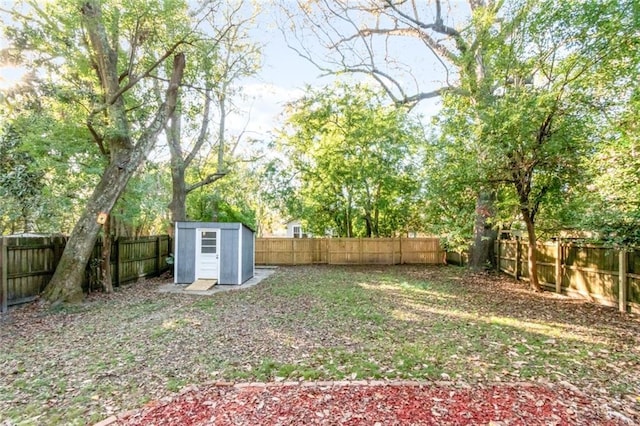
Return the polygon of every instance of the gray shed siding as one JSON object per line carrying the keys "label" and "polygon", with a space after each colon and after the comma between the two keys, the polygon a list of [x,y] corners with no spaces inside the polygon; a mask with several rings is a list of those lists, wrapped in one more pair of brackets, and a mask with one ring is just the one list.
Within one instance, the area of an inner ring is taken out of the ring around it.
{"label": "gray shed siding", "polygon": [[240,261],[238,253],[239,235],[239,229],[223,229],[221,230],[220,259],[219,284],[240,284],[238,277],[238,266]]}
{"label": "gray shed siding", "polygon": [[[254,269],[254,234],[252,230],[240,223],[188,222],[177,222],[175,226],[175,263],[174,282],[178,284],[189,284],[195,281],[196,263],[196,229],[200,228],[219,229],[219,252],[220,256],[219,269],[219,284],[241,284],[253,277]],[[240,253],[240,242],[242,242],[242,253]]]}
{"label": "gray shed siding", "polygon": [[174,255],[176,259],[175,270],[175,283],[192,283],[195,279],[195,252],[196,248],[195,239],[196,235],[195,228],[179,228],[177,234],[175,253]]}
{"label": "gray shed siding", "polygon": [[255,247],[254,233],[248,228],[243,226],[241,229],[242,237],[242,251],[241,255],[242,261],[242,265],[241,272],[242,282],[246,281],[253,277],[254,273],[255,259],[255,252],[254,245]]}

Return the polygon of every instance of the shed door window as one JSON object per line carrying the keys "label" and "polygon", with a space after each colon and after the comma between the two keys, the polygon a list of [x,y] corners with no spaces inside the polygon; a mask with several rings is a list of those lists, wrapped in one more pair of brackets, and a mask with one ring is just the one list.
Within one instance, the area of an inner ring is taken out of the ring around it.
{"label": "shed door window", "polygon": [[216,240],[217,232],[211,232],[203,231],[201,234],[201,254],[217,254],[217,238]]}
{"label": "shed door window", "polygon": [[302,234],[301,230],[301,226],[293,226],[293,238],[301,238]]}

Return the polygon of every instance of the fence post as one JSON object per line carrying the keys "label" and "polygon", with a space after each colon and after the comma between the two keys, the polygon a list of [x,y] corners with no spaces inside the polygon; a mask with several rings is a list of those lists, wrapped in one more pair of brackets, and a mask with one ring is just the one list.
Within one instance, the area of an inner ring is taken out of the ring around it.
{"label": "fence post", "polygon": [[392,247],[391,254],[391,260],[390,264],[393,265],[395,265],[395,252],[396,254],[395,247],[395,238],[392,237],[391,242]]}
{"label": "fence post", "polygon": [[1,293],[0,312],[3,314],[7,312],[8,308],[8,265],[8,242],[7,238],[0,237],[0,260],[1,277],[0,279],[1,283],[1,287],[2,295]]}
{"label": "fence post", "polygon": [[362,265],[363,263],[363,240],[361,236],[359,239],[359,264]]}
{"label": "fence post", "polygon": [[556,244],[556,248],[555,271],[555,289],[556,293],[561,293],[562,289],[562,258],[563,252],[561,240],[562,239],[558,238]]}
{"label": "fence post", "polygon": [[291,246],[292,260],[292,264],[295,265],[296,265],[296,253],[295,242],[295,238],[292,238],[291,241]]}
{"label": "fence post", "polygon": [[627,274],[628,264],[627,253],[625,249],[621,247],[619,254],[619,295],[618,293],[619,311],[627,313],[627,300],[628,296],[627,291]]}
{"label": "fence post", "polygon": [[521,267],[520,256],[521,258],[521,241],[519,237],[516,237],[516,245],[515,262],[515,266],[514,271],[515,279],[518,280],[520,279]]}
{"label": "fence post", "polygon": [[496,264],[496,269],[498,273],[501,272],[501,245],[500,232],[497,239],[496,240],[496,257],[497,255]]}
{"label": "fence post", "polygon": [[53,243],[53,263],[52,265],[54,269],[56,268],[62,255],[62,251],[64,250],[64,245],[65,247],[64,240],[60,237],[57,236],[52,239]]}
{"label": "fence post", "polygon": [[115,278],[116,286],[120,287],[120,281],[121,261],[121,252],[120,248],[121,242],[121,238],[117,236],[115,243]]}
{"label": "fence post", "polygon": [[160,275],[161,269],[161,249],[160,242],[161,236],[159,235],[157,236],[156,237],[155,245],[156,257],[156,275]]}

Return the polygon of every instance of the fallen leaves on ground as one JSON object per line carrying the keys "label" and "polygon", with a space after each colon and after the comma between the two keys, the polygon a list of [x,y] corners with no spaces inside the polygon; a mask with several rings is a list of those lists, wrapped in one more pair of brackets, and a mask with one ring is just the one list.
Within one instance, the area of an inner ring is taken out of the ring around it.
{"label": "fallen leaves on ground", "polygon": [[137,409],[149,401],[158,400],[188,385],[214,381],[249,382],[339,380],[446,380],[478,386],[498,382],[565,383],[580,390],[596,403],[640,423],[640,322],[637,316],[620,314],[616,310],[546,292],[542,294],[527,291],[526,284],[491,274],[472,275],[460,267],[399,266],[324,266],[283,267],[256,287],[206,297],[156,292],[167,280],[155,279],[120,287],[113,295],[91,294],[83,304],[47,310],[34,304],[12,309],[0,322],[0,424],[88,425],[128,409]]}
{"label": "fallen leaves on ground", "polygon": [[259,386],[235,387],[214,385],[202,388],[190,388],[177,397],[165,402],[156,402],[137,412],[129,414],[114,424],[121,426],[146,425],[222,426],[229,425],[421,425],[491,425],[495,426],[520,425],[623,425],[626,419],[602,412],[586,397],[564,388],[527,385],[507,385],[458,388],[454,386],[416,385],[351,385],[339,384],[331,386]]}

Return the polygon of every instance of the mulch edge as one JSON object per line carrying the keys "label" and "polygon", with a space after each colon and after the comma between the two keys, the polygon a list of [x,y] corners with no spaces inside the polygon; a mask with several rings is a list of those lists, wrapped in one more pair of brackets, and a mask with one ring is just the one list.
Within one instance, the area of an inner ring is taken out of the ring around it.
{"label": "mulch edge", "polygon": [[589,397],[577,387],[567,382],[552,383],[548,382],[505,382],[471,383],[451,381],[388,380],[336,380],[334,381],[291,381],[269,382],[242,382],[220,381],[210,381],[197,385],[187,385],[177,393],[148,403],[143,407],[123,412],[109,417],[93,425],[96,426],[111,426],[124,419],[144,410],[146,406],[161,404],[169,404],[184,395],[191,392],[198,392],[203,389],[214,387],[232,388],[238,390],[280,388],[289,387],[312,388],[324,389],[359,386],[364,387],[432,387],[470,389],[476,388],[481,389],[495,386],[521,388],[545,387],[551,389],[559,387],[567,389],[580,396],[585,398]]}

